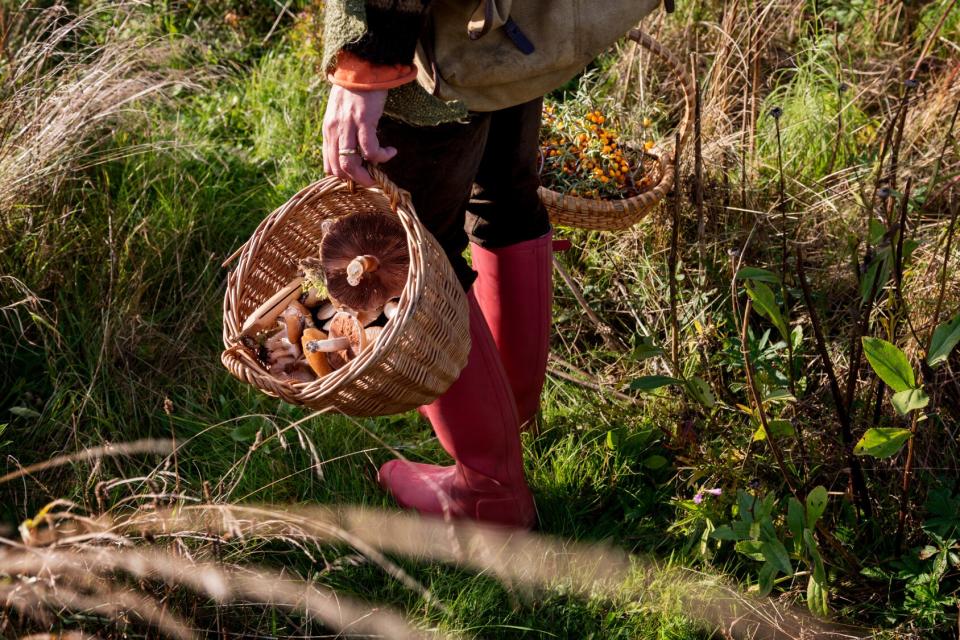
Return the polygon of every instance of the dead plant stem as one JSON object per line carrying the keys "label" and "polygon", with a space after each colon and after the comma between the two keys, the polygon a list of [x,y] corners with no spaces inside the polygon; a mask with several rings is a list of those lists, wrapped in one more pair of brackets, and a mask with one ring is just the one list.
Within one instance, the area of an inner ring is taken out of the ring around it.
{"label": "dead plant stem", "polygon": [[850,470],[850,480],[854,501],[868,520],[873,515],[862,467],[857,457],[853,455],[853,440],[851,420],[840,388],[833,362],[828,352],[824,333],[805,271],[802,245],[796,244],[797,274],[814,333],[816,347],[826,372],[837,416],[841,429],[841,438],[847,463]]}
{"label": "dead plant stem", "polygon": [[782,477],[790,491],[799,501],[803,502],[803,498],[799,495],[798,489],[788,469],[781,449],[770,428],[757,385],[753,375],[748,344],[748,336],[749,320],[752,309],[752,300],[748,299],[745,304],[741,328],[741,352],[744,362],[744,371],[748,388],[754,405],[757,417],[765,434],[767,442],[776,461]]}
{"label": "dead plant stem", "polygon": [[680,370],[679,365],[679,326],[677,302],[677,271],[679,256],[681,189],[679,169],[680,165],[680,142],[681,134],[677,131],[673,161],[675,180],[672,207],[672,221],[670,254],[668,259],[671,338],[671,362],[673,369],[673,374],[676,376]]}

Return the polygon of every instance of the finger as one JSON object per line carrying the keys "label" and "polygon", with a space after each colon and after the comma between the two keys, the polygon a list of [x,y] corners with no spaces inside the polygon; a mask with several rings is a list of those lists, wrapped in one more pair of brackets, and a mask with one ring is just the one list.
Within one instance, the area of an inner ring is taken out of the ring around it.
{"label": "finger", "polygon": [[380,146],[376,133],[376,125],[368,122],[361,122],[358,126],[358,138],[359,144],[365,158],[369,161],[375,163],[383,163],[388,161],[396,155],[397,150],[391,147],[385,148]]}
{"label": "finger", "polygon": [[353,181],[362,186],[374,186],[375,182],[363,165],[359,155],[352,155],[348,156],[344,156],[341,164],[344,170]]}
{"label": "finger", "polygon": [[329,176],[335,175],[334,170],[334,164],[336,161],[336,143],[337,137],[336,128],[333,122],[325,120],[322,131],[322,151],[325,174]]}
{"label": "finger", "polygon": [[341,180],[357,180],[355,174],[360,164],[360,157],[359,153],[350,153],[344,154],[343,151],[351,151],[357,149],[357,131],[356,126],[351,120],[345,120],[340,128],[339,135],[335,151],[336,155],[334,170]]}

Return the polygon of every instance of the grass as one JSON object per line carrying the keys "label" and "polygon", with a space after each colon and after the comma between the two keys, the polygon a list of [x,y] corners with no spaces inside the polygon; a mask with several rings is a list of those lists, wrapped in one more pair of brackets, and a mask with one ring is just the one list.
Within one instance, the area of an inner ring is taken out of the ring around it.
{"label": "grass", "polygon": [[[882,215],[864,213],[873,191],[879,145],[897,107],[903,76],[932,34],[925,91],[912,98],[904,127],[900,179],[914,177],[910,235],[921,244],[903,273],[904,306],[891,286],[882,290],[868,330],[902,345],[915,361],[925,347],[904,327],[907,314],[925,336],[933,326],[941,266],[958,255],[945,254],[951,200],[934,195],[957,177],[957,144],[945,131],[960,90],[948,71],[956,62],[956,11],[933,33],[947,2],[900,14],[870,2],[840,3],[818,13],[805,3],[763,4],[746,20],[731,19],[732,3],[682,4],[658,36],[678,51],[688,51],[699,33],[704,142],[705,238],[698,237],[693,152],[685,153],[677,324],[680,361],[668,356],[673,323],[669,302],[669,206],[628,232],[615,235],[563,230],[576,247],[562,257],[589,303],[615,332],[609,345],[557,279],[552,368],[636,397],[631,403],[551,375],[537,432],[524,435],[526,471],[540,511],[540,531],[562,544],[614,545],[635,555],[633,568],[615,591],[582,593],[558,578],[532,587],[514,584],[493,570],[385,550],[443,606],[434,606],[351,545],[272,534],[220,540],[197,529],[180,542],[161,541],[159,549],[298,578],[348,597],[397,609],[419,629],[475,637],[705,638],[729,618],[698,619],[706,607],[684,575],[757,589],[760,564],[709,533],[741,516],[736,491],[777,495],[778,515],[771,521],[798,574],[778,577],[775,596],[806,606],[805,553],[785,524],[788,492],[766,441],[753,441],[757,425],[743,373],[739,325],[746,296],[730,296],[734,259],[782,275],[777,153],[783,153],[791,246],[802,244],[832,360],[845,378],[860,277],[847,264],[863,260],[868,217],[890,228]],[[19,170],[32,181],[0,201],[0,349],[5,365],[0,372],[0,448],[8,471],[65,451],[144,438],[176,438],[178,456],[111,458],[59,467],[1,486],[0,522],[14,527],[55,499],[71,500],[77,513],[132,520],[168,506],[194,503],[392,507],[374,477],[394,448],[413,460],[446,462],[426,423],[414,413],[377,420],[314,415],[271,399],[230,378],[219,362],[224,260],[269,212],[323,172],[319,140],[326,87],[315,68],[313,23],[252,3],[224,2],[129,8],[126,21],[96,13],[75,27],[90,59],[49,58],[32,86],[9,82],[9,58],[0,71],[4,94],[38,96],[18,117],[46,116],[47,105],[97,64],[130,59],[130,49],[148,40],[168,55],[161,64],[116,66],[117,87],[149,87],[149,93],[120,107],[100,105],[102,127],[72,122],[39,169],[0,155],[2,182]],[[894,548],[904,454],[885,460],[862,459],[872,496],[873,517],[858,516],[849,496],[836,418],[790,254],[784,286],[770,285],[802,337],[791,354],[767,320],[755,315],[748,332],[752,366],[765,393],[786,387],[794,370],[795,399],[765,404],[771,418],[789,420],[797,435],[777,439],[805,492],[822,483],[831,493],[817,544],[827,566],[832,616],[896,637],[948,636],[957,624],[956,491],[957,357],[927,385],[936,406],[916,438],[917,467],[905,545]],[[626,48],[605,56],[573,95],[624,119],[625,135],[647,138],[630,124],[650,115],[656,136],[665,135],[673,118],[667,83]],[[248,594],[237,603],[131,579],[129,589],[156,597],[202,628],[280,636],[325,632],[321,623]],[[143,634],[144,624],[67,612],[45,617],[11,616],[0,634],[52,628]],[[628,390],[629,381],[654,374],[702,380],[717,402],[709,403],[674,385],[647,395]],[[864,366],[853,406],[857,438],[873,423],[876,383]],[[959,308],[960,282],[949,267],[940,322]],[[887,406],[880,413],[880,426],[905,425]],[[149,536],[133,527],[124,534],[141,549]],[[770,110],[782,108],[779,147]],[[723,491],[696,504],[692,497],[712,487]]]}

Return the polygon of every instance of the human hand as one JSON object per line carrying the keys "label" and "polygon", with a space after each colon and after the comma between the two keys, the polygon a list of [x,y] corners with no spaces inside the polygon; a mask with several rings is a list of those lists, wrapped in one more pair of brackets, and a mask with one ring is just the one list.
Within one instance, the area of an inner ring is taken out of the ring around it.
{"label": "human hand", "polygon": [[[383,163],[394,157],[398,151],[392,147],[381,147],[376,134],[378,122],[383,113],[387,90],[353,91],[333,84],[330,91],[323,123],[323,152],[325,172],[346,180],[352,180],[363,186],[373,186],[374,181],[362,164],[362,159],[374,163]],[[354,149],[358,153],[348,153]]]}

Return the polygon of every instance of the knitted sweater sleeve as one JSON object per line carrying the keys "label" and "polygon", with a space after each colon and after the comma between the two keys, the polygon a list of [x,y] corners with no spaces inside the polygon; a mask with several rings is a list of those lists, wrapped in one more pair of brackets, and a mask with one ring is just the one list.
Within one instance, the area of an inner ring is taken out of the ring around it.
{"label": "knitted sweater sleeve", "polygon": [[373,64],[383,65],[412,64],[417,43],[426,18],[426,13],[430,3],[429,0],[365,0],[367,30],[358,41],[346,45],[344,49]]}
{"label": "knitted sweater sleeve", "polygon": [[344,51],[373,65],[390,66],[412,64],[417,42],[426,19],[431,0],[329,0],[326,4],[324,44],[324,66],[328,72],[336,65],[339,52]]}

